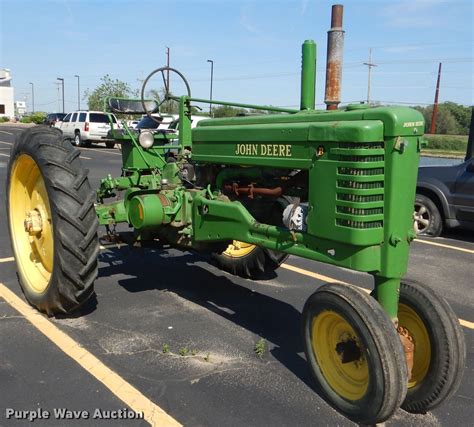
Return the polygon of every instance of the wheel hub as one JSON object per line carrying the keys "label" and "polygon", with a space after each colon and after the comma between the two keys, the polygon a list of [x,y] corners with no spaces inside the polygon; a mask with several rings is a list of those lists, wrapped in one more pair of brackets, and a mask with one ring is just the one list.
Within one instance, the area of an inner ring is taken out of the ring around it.
{"label": "wheel hub", "polygon": [[24,222],[24,226],[25,230],[30,236],[35,236],[42,232],[43,227],[43,223],[42,219],[41,214],[36,208],[27,212]]}
{"label": "wheel hub", "polygon": [[336,346],[336,351],[338,354],[342,363],[344,364],[354,362],[360,360],[362,356],[362,353],[357,343],[356,339],[349,337],[348,339],[344,338],[344,340],[339,342]]}

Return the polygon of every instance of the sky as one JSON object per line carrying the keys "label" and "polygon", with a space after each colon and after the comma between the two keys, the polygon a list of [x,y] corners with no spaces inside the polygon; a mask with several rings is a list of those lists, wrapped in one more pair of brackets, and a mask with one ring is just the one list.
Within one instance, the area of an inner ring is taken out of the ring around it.
{"label": "sky", "polygon": [[[128,83],[133,88],[141,88],[141,82],[151,71],[166,64],[166,47],[170,47],[170,65],[182,72],[190,83],[193,97],[208,98],[210,87],[210,59],[214,61],[213,99],[298,108],[300,91],[301,44],[308,38],[317,42],[317,80],[316,103],[323,109],[327,34],[330,26],[331,5],[336,1],[314,0],[228,0],[188,1],[74,0],[0,0],[0,68],[9,68],[12,73],[16,100],[26,100],[31,108],[31,81],[34,85],[35,111],[57,112],[62,110],[56,77],[65,79],[65,104],[67,112],[78,108],[76,75],[80,75],[82,108],[86,107],[85,91],[94,89],[105,74]],[[451,101],[466,105],[473,105],[473,31],[473,2],[469,0],[346,0],[339,3],[344,4],[344,63],[342,83],[342,103],[364,101],[367,97],[368,71],[365,65],[371,47],[373,61],[371,100],[386,103],[417,105],[427,105],[433,102],[439,61],[443,63],[441,81],[440,102]],[[183,87],[172,77],[171,86],[177,96]],[[147,89],[158,89],[161,85],[155,79]]]}

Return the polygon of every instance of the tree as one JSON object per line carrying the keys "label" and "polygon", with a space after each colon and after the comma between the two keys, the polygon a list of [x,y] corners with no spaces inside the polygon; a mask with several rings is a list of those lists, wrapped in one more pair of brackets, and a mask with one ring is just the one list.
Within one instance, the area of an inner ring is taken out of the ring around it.
{"label": "tree", "polygon": [[120,80],[111,78],[109,74],[107,74],[101,78],[101,84],[92,91],[87,90],[84,97],[88,102],[88,106],[89,110],[96,110],[101,111],[104,107],[104,98],[109,97],[127,97],[135,95],[129,84]]}
{"label": "tree", "polygon": [[[465,106],[451,102],[446,102],[439,104],[438,109],[436,129],[436,133],[440,134],[459,135],[465,135],[469,133],[470,120],[472,107]],[[418,106],[414,108],[423,114],[425,121],[425,128],[427,131],[430,129],[433,109],[432,105],[424,107]]]}
{"label": "tree", "polygon": [[217,118],[222,117],[234,117],[240,115],[244,115],[248,113],[248,110],[247,110],[243,108],[236,108],[231,106],[221,105],[223,106],[214,107],[212,110],[213,117]]}

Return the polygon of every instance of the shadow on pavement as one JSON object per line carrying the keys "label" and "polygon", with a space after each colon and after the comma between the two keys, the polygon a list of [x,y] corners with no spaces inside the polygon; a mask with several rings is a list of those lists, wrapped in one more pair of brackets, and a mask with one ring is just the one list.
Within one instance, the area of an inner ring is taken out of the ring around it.
{"label": "shadow on pavement", "polygon": [[99,277],[122,274],[129,277],[118,280],[118,284],[128,291],[133,293],[151,290],[171,291],[183,298],[201,306],[264,338],[275,346],[270,353],[308,386],[314,390],[314,383],[305,360],[299,353],[304,352],[301,334],[301,314],[292,305],[237,284],[237,282],[246,279],[235,278],[234,282],[224,273],[210,271],[196,264],[204,259],[185,251],[181,256],[170,255],[167,249],[122,249],[110,250],[100,261],[110,265],[100,267]]}

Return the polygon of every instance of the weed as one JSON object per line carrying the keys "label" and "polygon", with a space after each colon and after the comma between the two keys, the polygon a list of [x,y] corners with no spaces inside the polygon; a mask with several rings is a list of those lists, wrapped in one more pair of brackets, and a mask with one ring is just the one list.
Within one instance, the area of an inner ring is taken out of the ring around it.
{"label": "weed", "polygon": [[162,351],[164,354],[169,353],[169,346],[168,344],[164,344],[162,348]]}
{"label": "weed", "polygon": [[254,350],[256,354],[259,358],[262,358],[265,352],[266,348],[266,342],[264,338],[260,338],[258,342],[255,345]]}
{"label": "weed", "polygon": [[205,361],[208,362],[210,361],[210,353],[208,352],[204,358]]}
{"label": "weed", "polygon": [[195,356],[199,353],[199,350],[195,349],[194,348],[191,352],[192,355]]}
{"label": "weed", "polygon": [[187,356],[189,352],[189,351],[187,347],[181,347],[179,350],[180,357],[181,356]]}

